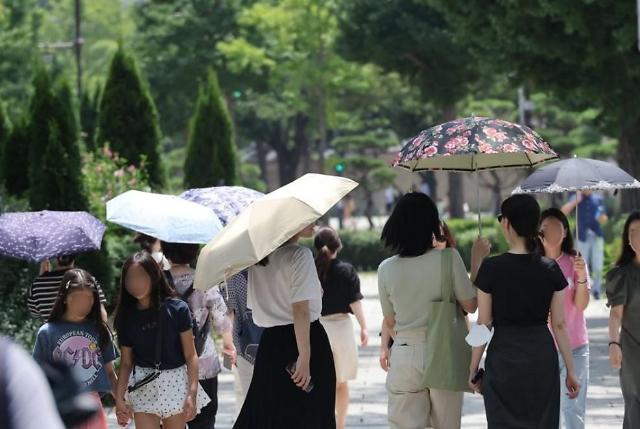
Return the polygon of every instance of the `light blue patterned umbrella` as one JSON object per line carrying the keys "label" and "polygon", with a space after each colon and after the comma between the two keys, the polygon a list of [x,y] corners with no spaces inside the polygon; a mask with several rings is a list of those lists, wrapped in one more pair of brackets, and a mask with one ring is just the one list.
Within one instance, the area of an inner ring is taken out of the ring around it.
{"label": "light blue patterned umbrella", "polygon": [[200,205],[175,196],[144,192],[132,190],[124,193],[107,202],[107,220],[132,230],[143,233],[167,242],[200,244],[209,242],[222,228],[220,221],[214,212]]}
{"label": "light blue patterned umbrella", "polygon": [[201,188],[191,189],[181,194],[180,198],[200,204],[213,210],[224,226],[255,200],[263,196],[263,193],[248,188],[236,186],[221,186],[219,187]]}
{"label": "light blue patterned umbrella", "polygon": [[42,211],[40,212],[24,212],[6,213],[0,216],[0,254],[18,259],[38,262],[59,256],[73,254],[100,249],[103,235],[106,228],[98,219],[86,212],[50,211]]}

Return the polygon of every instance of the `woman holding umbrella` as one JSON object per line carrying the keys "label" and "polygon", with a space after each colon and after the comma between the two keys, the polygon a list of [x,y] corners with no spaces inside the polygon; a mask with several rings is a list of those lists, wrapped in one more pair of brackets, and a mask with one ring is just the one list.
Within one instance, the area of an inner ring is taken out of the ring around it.
{"label": "woman holding umbrella", "polygon": [[608,303],[611,307],[609,321],[609,357],[612,367],[620,370],[620,379],[625,405],[625,411],[623,429],[640,428],[640,364],[640,298],[640,212],[636,211],[629,216],[625,224],[622,237],[622,253],[615,266],[607,275],[606,288]]}
{"label": "woman holding umbrella", "polygon": [[566,383],[569,399],[577,397],[580,387],[576,374],[564,317],[564,290],[567,284],[566,279],[556,262],[535,252],[539,228],[540,208],[535,199],[528,195],[515,195],[503,201],[498,219],[510,250],[506,253],[486,259],[481,265],[475,280],[478,291],[479,314],[478,323],[472,330],[493,327],[495,331],[486,357],[484,378],[479,382],[476,377],[485,344],[474,347],[471,361],[469,383],[474,390],[483,394],[489,428],[535,427],[550,428],[559,426],[560,394],[558,357],[552,336],[547,326],[549,313],[554,334],[567,369]]}
{"label": "woman holding umbrella", "polygon": [[264,328],[255,363],[253,378],[248,393],[234,429],[254,428],[275,429],[287,428],[296,429],[330,429],[336,427],[334,410],[336,377],[332,353],[327,335],[319,321],[322,305],[322,290],[311,251],[297,243],[301,237],[312,237],[315,225],[309,225],[259,263],[249,268],[248,306],[252,309],[255,323]]}
{"label": "woman holding umbrella", "polygon": [[551,208],[542,212],[540,228],[541,232],[541,248],[542,254],[556,261],[568,282],[564,299],[565,318],[577,377],[582,387],[579,396],[573,400],[569,399],[566,387],[562,381],[566,376],[567,369],[560,355],[561,395],[561,419],[567,429],[584,428],[585,424],[586,398],[589,379],[589,343],[586,320],[584,312],[589,302],[590,281],[586,264],[583,258],[575,250],[568,220],[562,211],[556,208]]}

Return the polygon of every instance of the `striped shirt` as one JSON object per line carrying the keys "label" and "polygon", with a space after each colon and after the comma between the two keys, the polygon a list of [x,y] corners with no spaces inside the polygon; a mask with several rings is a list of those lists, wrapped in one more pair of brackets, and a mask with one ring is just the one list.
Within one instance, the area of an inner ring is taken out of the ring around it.
{"label": "striped shirt", "polygon": [[[52,311],[56,300],[63,276],[67,270],[59,270],[57,271],[45,272],[34,280],[30,289],[27,304],[30,312],[33,317],[47,319]],[[99,284],[97,284],[101,304],[106,304],[106,298]]]}

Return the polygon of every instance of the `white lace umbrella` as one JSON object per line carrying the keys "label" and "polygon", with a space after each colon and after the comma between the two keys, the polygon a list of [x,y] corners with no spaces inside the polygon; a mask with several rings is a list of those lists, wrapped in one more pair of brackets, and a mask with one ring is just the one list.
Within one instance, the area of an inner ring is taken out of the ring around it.
{"label": "white lace umbrella", "polygon": [[[513,190],[511,194],[532,193],[550,193],[577,192],[587,190],[603,190],[636,189],[640,188],[640,182],[619,167],[609,162],[585,158],[574,158],[558,161],[544,166],[538,169],[523,181],[517,188]],[[576,238],[579,238],[577,232],[577,212],[576,215]]]}

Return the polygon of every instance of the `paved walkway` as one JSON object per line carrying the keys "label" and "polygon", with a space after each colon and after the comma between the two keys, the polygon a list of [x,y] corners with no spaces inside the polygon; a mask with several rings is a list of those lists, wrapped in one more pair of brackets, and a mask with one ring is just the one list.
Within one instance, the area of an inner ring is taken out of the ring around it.
{"label": "paved walkway", "polygon": [[[387,428],[386,409],[385,373],[378,366],[378,350],[380,342],[377,332],[382,318],[377,295],[376,275],[367,274],[362,276],[363,292],[365,299],[363,303],[370,329],[371,340],[369,346],[360,350],[359,378],[351,386],[352,403],[350,408],[347,428]],[[591,348],[591,379],[588,392],[587,419],[587,428],[602,429],[618,429],[622,427],[623,403],[617,374],[609,367],[607,345],[608,341],[607,324],[608,311],[602,301],[592,301],[587,311]],[[216,429],[230,429],[235,415],[235,407],[233,389],[233,376],[226,370],[219,378],[219,409]],[[482,396],[467,394],[465,398],[462,423],[462,428],[477,429],[486,428]],[[116,428],[114,416],[110,413],[110,428]]]}

